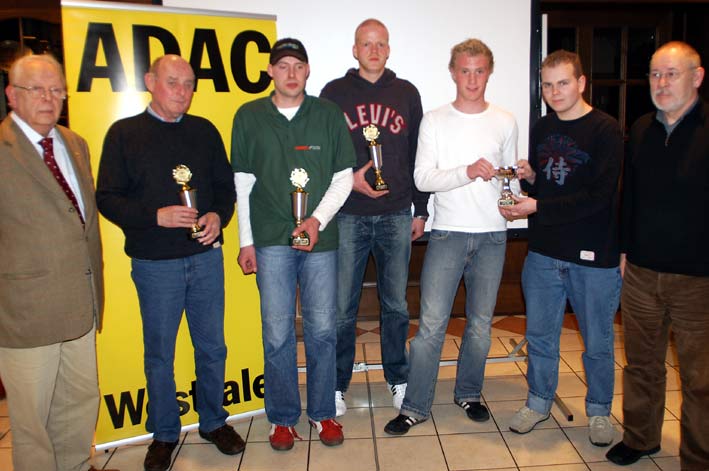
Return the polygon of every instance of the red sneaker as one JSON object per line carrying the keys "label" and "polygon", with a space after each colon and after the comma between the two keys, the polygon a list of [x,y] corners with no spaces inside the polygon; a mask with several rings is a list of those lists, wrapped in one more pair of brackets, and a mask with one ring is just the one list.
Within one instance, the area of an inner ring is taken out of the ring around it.
{"label": "red sneaker", "polygon": [[294,438],[302,440],[293,427],[288,427],[272,424],[271,430],[269,434],[269,440],[271,447],[275,450],[285,451],[293,448],[294,444]]}
{"label": "red sneaker", "polygon": [[322,421],[317,421],[309,420],[311,426],[317,430],[320,439],[323,444],[329,446],[334,446],[342,444],[344,440],[344,435],[342,429],[342,425],[333,419],[327,419]]}

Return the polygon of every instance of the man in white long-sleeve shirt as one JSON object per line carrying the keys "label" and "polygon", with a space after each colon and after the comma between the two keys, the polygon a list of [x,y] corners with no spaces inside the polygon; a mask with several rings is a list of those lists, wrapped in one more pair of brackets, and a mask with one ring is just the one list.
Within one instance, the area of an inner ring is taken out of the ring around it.
{"label": "man in white long-sleeve shirt", "polygon": [[[296,284],[300,289],[300,301],[306,351],[307,379],[307,415],[325,445],[339,445],[344,439],[342,428],[335,420],[335,347],[336,343],[337,223],[333,218],[350,193],[355,155],[351,139],[340,109],[331,102],[308,96],[304,92],[309,70],[307,53],[301,42],[295,39],[285,38],[276,42],[271,49],[268,73],[274,81],[275,91],[269,96],[243,105],[234,116],[231,153],[236,185],[240,244],[239,264],[245,274],[256,273],[260,295],[265,365],[265,408],[271,427],[269,442],[275,450],[288,450],[294,446],[295,430],[301,411],[298,382],[294,320],[296,309]],[[308,194],[307,210],[297,228],[292,209],[291,194],[297,188]],[[290,238],[306,233],[307,243],[291,245]]]}
{"label": "man in white long-sleeve shirt", "polygon": [[494,176],[496,167],[513,165],[517,158],[516,151],[518,131],[513,115],[485,101],[485,89],[494,65],[492,52],[481,40],[469,39],[452,48],[449,69],[457,91],[455,101],[425,114],[420,128],[414,178],[419,191],[434,192],[434,220],[421,275],[421,307],[418,332],[410,346],[410,371],[407,391],[399,415],[386,425],[385,432],[394,435],[404,435],[412,426],[424,421],[429,417],[435,391],[439,361],[448,322],[460,279],[464,278],[466,289],[466,325],[459,356],[454,399],[471,420],[482,422],[489,419],[489,411],[480,401],[486,359],[490,344],[490,327],[504,262],[506,241],[506,222],[497,209],[501,186]]}

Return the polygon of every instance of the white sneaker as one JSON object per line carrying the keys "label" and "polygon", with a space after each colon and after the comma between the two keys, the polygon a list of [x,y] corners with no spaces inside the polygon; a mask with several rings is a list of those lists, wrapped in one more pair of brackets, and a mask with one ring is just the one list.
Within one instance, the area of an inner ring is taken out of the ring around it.
{"label": "white sneaker", "polygon": [[593,416],[589,418],[589,438],[592,444],[596,446],[607,446],[612,443],[614,436],[614,429],[607,416]]}
{"label": "white sneaker", "polygon": [[510,421],[509,428],[512,431],[520,434],[524,434],[529,432],[539,423],[548,419],[550,415],[547,413],[546,415],[537,412],[525,406],[519,409]]}
{"label": "white sneaker", "polygon": [[393,385],[387,384],[393,396],[393,407],[398,410],[400,410],[402,403],[404,399],[407,387],[407,383],[401,383],[403,384]]}
{"label": "white sneaker", "polygon": [[337,417],[343,416],[347,412],[347,407],[344,398],[344,393],[341,391],[336,391],[335,394],[336,416]]}

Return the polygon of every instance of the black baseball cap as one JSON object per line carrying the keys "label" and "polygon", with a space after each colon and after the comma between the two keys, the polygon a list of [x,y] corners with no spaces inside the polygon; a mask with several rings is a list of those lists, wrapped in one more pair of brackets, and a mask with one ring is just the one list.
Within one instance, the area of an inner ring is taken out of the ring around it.
{"label": "black baseball cap", "polygon": [[291,38],[282,38],[274,43],[270,53],[269,63],[273,65],[278,62],[282,58],[288,56],[294,57],[305,63],[308,63],[308,58],[307,53],[303,45],[299,40]]}

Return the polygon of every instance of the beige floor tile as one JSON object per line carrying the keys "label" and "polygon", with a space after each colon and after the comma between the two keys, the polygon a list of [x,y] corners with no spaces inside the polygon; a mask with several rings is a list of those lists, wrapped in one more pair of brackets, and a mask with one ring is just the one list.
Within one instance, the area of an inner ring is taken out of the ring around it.
{"label": "beige floor tile", "polygon": [[366,331],[372,331],[380,327],[380,323],[377,319],[372,321],[358,321],[357,323],[357,327]]}
{"label": "beige floor tile", "polygon": [[588,471],[588,467],[584,464],[564,464],[562,465],[547,465],[542,467],[536,466],[528,467],[524,467],[518,468],[522,471]]}
{"label": "beige floor tile", "polygon": [[414,429],[425,425],[421,424],[416,427],[405,436],[392,438],[377,439],[377,448],[380,470],[396,470],[439,471],[447,469],[443,454],[437,436],[410,436]]}
{"label": "beige floor tile", "polygon": [[308,455],[310,443],[307,441],[296,441],[293,449],[286,451],[276,451],[272,449],[268,443],[250,443],[244,452],[241,464],[238,469],[241,471],[307,471]]}
{"label": "beige floor tile", "polygon": [[621,330],[620,332],[616,332],[614,336],[614,348],[623,348],[624,346],[624,334]]}
{"label": "beige floor tile", "polygon": [[[350,381],[350,385],[358,384],[366,386],[367,382],[367,375],[365,370],[360,371],[354,371]],[[361,365],[366,365],[367,369],[373,368],[373,365],[368,365],[364,362],[362,362]]]}
{"label": "beige floor tile", "polygon": [[[499,337],[499,339],[508,353],[512,351],[516,347],[514,346],[518,344],[524,340],[524,336],[514,335],[509,336],[503,336]],[[522,350],[526,355],[526,344]]]}
{"label": "beige floor tile", "polygon": [[679,456],[680,432],[680,422],[675,420],[666,420],[663,422],[662,433],[661,448],[660,452],[652,456],[660,457]]}
{"label": "beige floor tile", "polygon": [[453,404],[454,398],[455,380],[451,379],[446,379],[444,380],[439,380],[436,385],[434,399],[433,404]]}
{"label": "beige floor tile", "polygon": [[12,434],[10,430],[10,421],[8,417],[0,417],[0,448],[11,448],[11,436]]}
{"label": "beige floor tile", "polygon": [[582,459],[564,434],[560,429],[545,429],[522,435],[511,432],[502,432],[503,436],[518,466],[536,466],[557,464],[571,464],[582,463]]}
{"label": "beige floor tile", "polygon": [[508,353],[508,351],[503,344],[499,337],[495,337],[491,337],[491,342],[490,349],[488,355],[491,356],[506,356]]}
{"label": "beige floor tile", "polygon": [[625,349],[623,348],[615,348],[614,351],[614,356],[616,364],[620,367],[623,367],[627,365],[627,359],[625,353]]}
{"label": "beige floor tile", "polygon": [[[573,421],[568,421],[567,418],[557,403],[553,404],[551,412],[553,416],[557,421],[561,427],[588,427],[588,418],[585,411],[585,397],[569,397],[567,398],[561,398],[563,403],[573,416]],[[610,419],[612,424],[617,424],[618,422],[612,414],[611,415]]]}
{"label": "beige floor tile", "polygon": [[679,419],[681,415],[681,410],[682,396],[681,391],[666,391],[665,398],[665,407],[675,418]]}
{"label": "beige floor tile", "polygon": [[370,382],[369,386],[369,390],[371,399],[371,403],[373,407],[391,408],[391,413],[395,412],[392,401],[393,399],[392,393],[385,382],[381,382],[373,383]]}
{"label": "beige floor tile", "polygon": [[616,369],[614,372],[614,395],[618,394],[622,394],[623,390],[623,370],[621,369]]}
{"label": "beige floor tile", "polygon": [[356,343],[355,346],[355,357],[354,361],[358,363],[360,362],[364,362],[365,361],[364,350],[364,344],[362,343]]}
{"label": "beige floor tile", "polygon": [[306,366],[306,362],[305,347],[303,342],[297,342],[296,346],[297,348],[297,363],[298,367],[302,367]]}
{"label": "beige floor tile", "polygon": [[651,460],[663,471],[681,471],[681,469],[679,457],[655,457]]}
{"label": "beige floor tile", "polygon": [[444,366],[439,368],[438,380],[451,379],[455,380],[454,379],[456,378],[457,370],[457,366],[453,365],[455,366]]}
{"label": "beige floor tile", "polygon": [[372,439],[351,439],[348,433],[342,445],[334,447],[328,447],[319,443],[311,443],[309,465],[308,471],[376,471],[376,466],[374,446]]}
{"label": "beige floor tile", "polygon": [[521,369],[517,366],[517,362],[512,361],[504,362],[487,363],[485,369],[485,378],[491,377],[502,376],[517,375],[521,374]]}
{"label": "beige floor tile", "polygon": [[363,378],[365,382],[359,383],[351,383],[345,395],[345,399],[348,409],[367,408],[369,407],[369,389],[367,383],[366,385],[366,373],[357,373],[352,377],[357,376]]}
{"label": "beige floor tile", "polygon": [[183,444],[174,460],[171,471],[191,471],[195,470],[206,471],[230,471],[238,468],[243,455],[226,455],[221,453],[211,444]]}
{"label": "beige floor tile", "polygon": [[4,471],[13,471],[14,468],[12,462],[12,455],[11,448],[0,448],[0,468]]}
{"label": "beige floor tile", "polygon": [[581,335],[577,332],[578,333],[561,334],[560,339],[560,352],[573,351],[584,350],[584,346],[583,341]]}
{"label": "beige floor tile", "polygon": [[666,384],[666,391],[674,390],[678,390],[677,391],[681,390],[681,381],[679,373],[675,368],[671,367],[667,367]]}
{"label": "beige floor tile", "polygon": [[[611,446],[599,447],[592,444],[589,439],[589,431],[587,427],[579,427],[577,428],[567,428],[563,429],[565,433],[577,451],[586,462],[601,461],[605,461],[605,455]],[[622,438],[621,430],[619,426],[615,426],[615,429],[613,443],[619,442]]]}
{"label": "beige floor tile", "polygon": [[441,360],[457,360],[459,352],[460,339],[445,339],[444,342],[441,355]]}
{"label": "beige floor tile", "polygon": [[382,364],[381,349],[381,345],[379,341],[376,342],[368,342],[363,344],[364,354],[365,361],[369,364]]}
{"label": "beige floor tile", "polygon": [[671,365],[674,366],[678,366],[679,364],[679,360],[675,345],[669,345],[667,351],[666,358],[666,362]]}
{"label": "beige floor tile", "polygon": [[367,372],[367,376],[369,384],[374,383],[380,383],[385,384],[386,382],[383,371],[380,367],[379,369],[372,369]]}
{"label": "beige floor tile", "polygon": [[346,414],[336,419],[343,427],[343,429],[346,439],[372,438],[372,422],[369,408],[353,408],[348,410]]}
{"label": "beige floor tile", "polygon": [[658,471],[658,467],[650,458],[643,458],[631,465],[622,467],[622,468],[606,460],[599,462],[586,463],[591,471],[617,471],[621,470],[638,471]]}
{"label": "beige floor tile", "polygon": [[[525,400],[516,400],[514,401],[488,401],[487,404],[493,419],[501,431],[508,431],[509,424],[512,418],[519,408],[525,405]],[[553,428],[558,428],[559,426],[553,418],[547,420],[538,424],[535,428],[535,430],[539,430]]]}
{"label": "beige floor tile", "polygon": [[495,468],[514,466],[514,461],[500,433],[496,431],[491,433],[471,433],[441,436],[440,439],[444,454],[450,470],[471,470]]}
{"label": "beige floor tile", "polygon": [[[393,437],[384,432],[384,428],[387,423],[398,415],[394,409],[390,408],[372,408],[372,410],[374,421],[374,431],[377,438],[383,437],[390,438],[401,438],[415,436],[436,436],[436,429],[433,421],[429,420],[410,428],[409,432],[403,437]],[[378,447],[380,440],[377,440]]]}
{"label": "beige floor tile", "polygon": [[[93,456],[89,459],[89,463],[93,466],[98,469],[102,469],[110,459],[115,450],[116,449],[111,449],[107,450],[97,451],[93,450]],[[0,467],[1,470],[5,468]]]}
{"label": "beige floor tile", "polygon": [[482,394],[486,402],[507,400],[526,399],[527,395],[527,385],[526,378],[520,374],[515,376],[507,376],[488,378],[484,380]]}
{"label": "beige floor tile", "polygon": [[[121,447],[115,450],[106,464],[106,466],[112,469],[127,470],[142,470],[145,457],[150,442],[138,445],[130,445]],[[179,449],[179,444],[178,449],[173,453],[172,458],[174,460]]]}
{"label": "beige floor tile", "polygon": [[5,397],[4,399],[0,399],[0,417],[8,417],[8,411],[7,400]]}
{"label": "beige floor tile", "polygon": [[617,420],[617,422],[622,424],[623,420],[623,412],[622,408],[623,396],[622,394],[620,395],[614,395],[611,409],[611,413],[613,417]]}
{"label": "beige floor tile", "polygon": [[557,395],[562,398],[566,397],[585,396],[587,391],[586,385],[581,380],[575,373],[560,373],[558,378]]}
{"label": "beige floor tile", "polygon": [[493,420],[489,420],[485,422],[475,422],[470,419],[462,408],[454,404],[434,405],[431,412],[432,417],[435,423],[438,434],[441,435],[464,433],[486,432],[497,431],[497,426]]}
{"label": "beige floor tile", "polygon": [[571,369],[572,371],[576,372],[580,372],[584,371],[582,359],[583,350],[575,350],[573,351],[568,351],[560,352],[561,357]]}
{"label": "beige floor tile", "polygon": [[371,332],[367,332],[357,337],[356,343],[379,343],[380,341],[380,336],[377,334]]}

